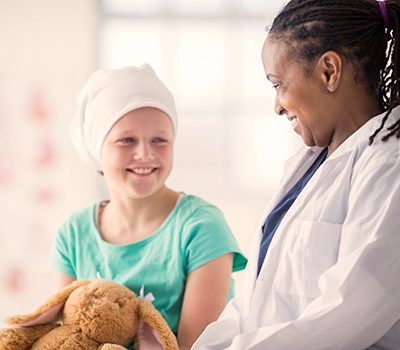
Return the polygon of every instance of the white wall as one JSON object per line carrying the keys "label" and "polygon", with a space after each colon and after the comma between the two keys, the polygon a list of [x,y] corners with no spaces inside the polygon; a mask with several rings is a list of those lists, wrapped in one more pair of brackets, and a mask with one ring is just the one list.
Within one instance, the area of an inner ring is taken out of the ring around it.
{"label": "white wall", "polygon": [[0,319],[12,313],[29,311],[53,290],[51,271],[48,265],[50,247],[58,225],[71,211],[92,201],[97,192],[97,185],[87,170],[77,159],[68,141],[67,126],[74,108],[74,96],[95,64],[97,5],[96,0],[0,0],[0,201]]}

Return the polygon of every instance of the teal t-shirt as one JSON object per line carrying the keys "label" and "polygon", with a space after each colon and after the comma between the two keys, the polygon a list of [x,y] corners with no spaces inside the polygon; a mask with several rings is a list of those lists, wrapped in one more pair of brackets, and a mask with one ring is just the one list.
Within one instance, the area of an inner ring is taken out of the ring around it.
{"label": "teal t-shirt", "polygon": [[[140,241],[124,245],[116,245],[108,243],[102,239],[96,224],[96,215],[99,204],[95,204],[73,215],[60,227],[52,253],[51,262],[56,269],[77,279],[93,279],[97,277],[110,279],[122,284],[129,288],[138,295],[142,294],[145,296],[151,293],[154,298],[153,303],[167,321],[173,332],[177,333],[184,292],[185,283],[187,275],[202,265],[226,253],[234,253],[233,266],[233,271],[238,271],[245,268],[247,261],[242,254],[234,237],[220,210],[198,197],[191,195],[184,195],[161,226],[150,236]],[[229,299],[233,296],[233,282],[232,280]]]}

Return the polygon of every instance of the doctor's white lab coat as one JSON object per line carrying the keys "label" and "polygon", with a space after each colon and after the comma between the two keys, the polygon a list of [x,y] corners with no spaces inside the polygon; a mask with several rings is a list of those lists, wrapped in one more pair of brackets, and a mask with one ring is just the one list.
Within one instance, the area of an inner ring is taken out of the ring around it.
{"label": "doctor's white lab coat", "polygon": [[[244,296],[242,301],[234,299],[228,304],[218,321],[211,324],[194,344],[192,350],[228,349],[233,350],[358,350],[365,349],[400,350],[400,141],[394,137],[383,143],[379,136],[372,146],[368,146],[368,138],[380,124],[383,115],[371,119],[345,141],[320,167],[300,194],[285,216],[273,238],[258,278],[256,272],[261,230],[254,241],[246,273]],[[289,189],[300,179],[322,150],[317,148],[305,148],[287,162],[281,187],[266,210],[266,215]],[[386,125],[390,125],[400,117],[400,108],[395,108]]]}

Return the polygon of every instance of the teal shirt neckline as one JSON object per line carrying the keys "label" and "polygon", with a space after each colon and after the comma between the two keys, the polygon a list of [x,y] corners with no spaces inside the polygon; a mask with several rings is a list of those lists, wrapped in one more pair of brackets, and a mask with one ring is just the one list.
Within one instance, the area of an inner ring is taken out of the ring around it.
{"label": "teal shirt neckline", "polygon": [[114,249],[129,248],[127,249],[139,248],[143,245],[147,244],[158,237],[161,234],[165,233],[165,229],[173,218],[175,214],[184,203],[192,195],[184,195],[178,202],[161,225],[152,233],[148,236],[142,239],[135,242],[124,244],[115,244],[105,241],[101,236],[101,234],[97,224],[98,221],[96,216],[101,202],[93,204],[92,209],[92,219],[93,230],[97,233],[96,238],[99,243],[105,246],[110,249]]}

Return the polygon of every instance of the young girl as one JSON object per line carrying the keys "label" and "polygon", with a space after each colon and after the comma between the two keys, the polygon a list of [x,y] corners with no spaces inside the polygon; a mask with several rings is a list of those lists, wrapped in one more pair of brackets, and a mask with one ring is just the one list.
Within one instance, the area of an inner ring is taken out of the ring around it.
{"label": "young girl", "polygon": [[189,348],[197,337],[209,323],[217,318],[232,293],[231,272],[244,269],[246,262],[221,212],[214,206],[195,196],[177,192],[167,187],[165,182],[171,172],[173,161],[173,148],[176,130],[177,118],[173,97],[148,64],[140,67],[129,67],[96,71],[90,78],[78,97],[79,106],[71,127],[73,143],[81,156],[103,174],[107,184],[110,199],[95,204],[73,215],[65,221],[59,230],[52,257],[52,264],[59,273],[59,285],[63,286],[76,279],[108,278],[125,285],[137,294],[152,299],[155,306],[162,314],[177,337],[181,349]]}

